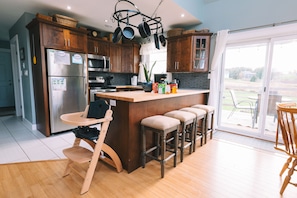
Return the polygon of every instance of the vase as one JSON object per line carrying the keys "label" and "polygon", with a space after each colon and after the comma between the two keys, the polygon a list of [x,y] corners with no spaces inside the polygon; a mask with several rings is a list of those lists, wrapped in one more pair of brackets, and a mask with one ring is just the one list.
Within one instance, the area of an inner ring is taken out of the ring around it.
{"label": "vase", "polygon": [[143,90],[146,92],[151,92],[152,90],[152,82],[148,82],[146,83],[142,83]]}

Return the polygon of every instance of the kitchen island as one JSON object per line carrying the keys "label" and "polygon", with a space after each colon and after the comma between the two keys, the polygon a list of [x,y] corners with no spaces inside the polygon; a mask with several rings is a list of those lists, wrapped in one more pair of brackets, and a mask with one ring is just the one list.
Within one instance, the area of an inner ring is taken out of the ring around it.
{"label": "kitchen island", "polygon": [[[169,111],[191,106],[197,104],[206,104],[209,92],[209,90],[185,89],[179,89],[178,93],[164,94],[149,93],[142,91],[111,92],[96,93],[96,97],[104,99],[112,106],[113,114],[113,120],[110,125],[108,131],[105,141],[111,148],[113,148],[120,158],[124,169],[129,173],[141,166],[141,149],[140,126],[140,122],[143,118],[154,115],[161,115]],[[148,143],[152,141],[152,136],[147,139]]]}

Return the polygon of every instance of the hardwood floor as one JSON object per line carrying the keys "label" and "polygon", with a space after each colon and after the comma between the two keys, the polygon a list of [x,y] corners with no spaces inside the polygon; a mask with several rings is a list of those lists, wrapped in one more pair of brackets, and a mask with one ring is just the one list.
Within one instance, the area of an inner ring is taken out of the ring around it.
{"label": "hardwood floor", "polygon": [[[196,152],[190,155],[186,152],[183,163],[178,163],[177,167],[173,168],[172,161],[166,162],[165,176],[162,180],[160,177],[160,166],[158,162],[154,161],[147,163],[146,168],[140,168],[129,174],[125,171],[118,173],[112,168],[105,164],[99,163],[90,188],[89,192],[83,195],[79,195],[83,179],[73,172],[67,177],[62,177],[63,172],[66,165],[66,160],[59,160],[5,164],[0,165],[0,197],[10,198],[25,197],[52,198],[67,197],[80,197],[85,198],[100,197],[142,197],[175,197],[216,198],[267,198],[280,197],[279,192],[281,181],[279,174],[282,166],[286,159],[286,156],[224,141],[213,139],[202,147],[197,147]],[[297,197],[297,188],[289,184],[282,197],[287,198]],[[297,173],[292,180],[296,181]]]}

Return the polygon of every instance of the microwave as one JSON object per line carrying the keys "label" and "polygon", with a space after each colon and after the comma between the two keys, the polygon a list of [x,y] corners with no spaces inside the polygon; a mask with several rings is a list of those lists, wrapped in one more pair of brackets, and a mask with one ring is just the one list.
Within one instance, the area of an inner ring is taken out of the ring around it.
{"label": "microwave", "polygon": [[88,54],[88,71],[102,71],[106,72],[110,71],[110,58],[111,57],[98,55]]}

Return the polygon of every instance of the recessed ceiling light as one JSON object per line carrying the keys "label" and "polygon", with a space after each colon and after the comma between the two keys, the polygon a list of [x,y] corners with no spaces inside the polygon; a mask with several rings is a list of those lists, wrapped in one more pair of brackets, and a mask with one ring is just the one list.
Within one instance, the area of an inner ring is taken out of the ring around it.
{"label": "recessed ceiling light", "polygon": [[67,9],[70,10],[71,10],[71,6],[67,6]]}
{"label": "recessed ceiling light", "polygon": [[182,19],[185,15],[186,14],[181,14]]}
{"label": "recessed ceiling light", "polygon": [[105,23],[109,22],[107,21],[109,20],[105,19]]}

